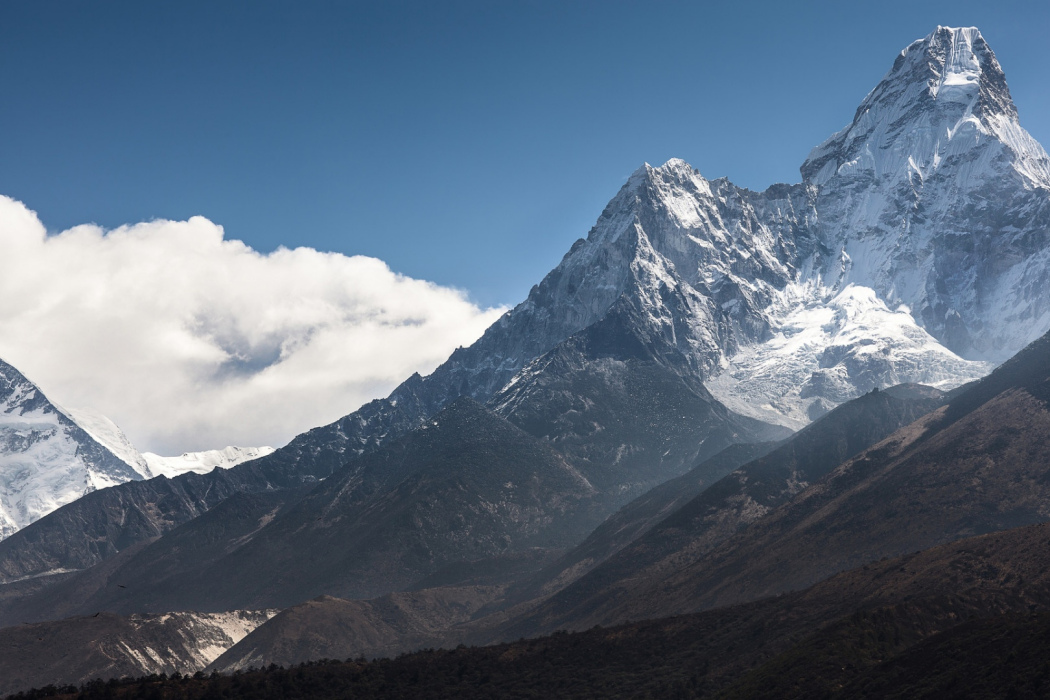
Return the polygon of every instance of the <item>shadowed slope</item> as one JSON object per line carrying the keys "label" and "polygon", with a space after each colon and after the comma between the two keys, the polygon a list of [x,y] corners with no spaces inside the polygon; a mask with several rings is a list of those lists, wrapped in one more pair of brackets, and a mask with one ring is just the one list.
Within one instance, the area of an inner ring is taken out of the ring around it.
{"label": "shadowed slope", "polygon": [[[1046,648],[1039,618],[1017,626],[1015,614],[1050,610],[1050,525],[1043,524],[965,540],[846,572],[803,591],[718,610],[483,647],[421,652],[371,663],[338,663],[165,683],[165,697],[323,697],[342,696],[380,698],[479,698],[524,695],[584,698],[685,697],[863,697],[865,688],[902,688],[904,698],[925,687],[920,659],[929,664],[936,687],[947,688],[945,671],[969,654],[977,673],[1003,661],[1003,657],[981,658],[974,653],[1004,649],[1017,653],[1005,666],[1029,671],[1017,687],[1038,687],[1040,668],[1028,662]],[[162,685],[148,679],[124,687],[98,689],[117,697],[134,697]],[[945,648],[958,654],[939,659],[932,655]],[[986,697],[1007,697],[994,691]]]}
{"label": "shadowed slope", "polygon": [[[593,487],[555,451],[465,397],[433,417],[425,426],[354,462],[353,466],[321,483],[293,505],[276,511],[235,513],[231,503],[143,548],[117,567],[106,580],[119,580],[125,588],[104,587],[78,604],[77,610],[160,611],[175,609],[222,610],[244,608],[243,601],[271,601],[260,607],[282,607],[324,594],[363,598],[404,588],[450,562],[517,554],[536,547],[563,547],[578,540],[594,525]],[[186,562],[182,554],[199,545],[214,525],[216,555]],[[23,604],[25,611],[57,604],[46,590]],[[88,570],[65,586],[92,579]]]}
{"label": "shadowed slope", "polygon": [[[516,619],[498,633],[505,639],[565,627],[578,629],[626,618],[616,611],[622,598],[629,600],[650,583],[662,579],[690,560],[700,558],[801,491],[809,483],[823,477],[845,459],[940,405],[942,393],[926,388],[901,388],[891,391],[874,392],[843,405],[789,439],[784,445],[721,479],[601,565],[523,617]],[[654,613],[625,615],[633,619],[661,616],[662,596],[646,592]]]}
{"label": "shadowed slope", "polygon": [[[707,491],[629,549],[540,608],[545,625],[585,627],[595,623],[679,613],[732,604],[805,587],[832,574],[883,557],[921,549],[968,536],[1050,519],[1050,415],[1046,403],[1050,378],[1050,337],[1043,337],[986,378],[952,399],[949,405],[926,416],[832,470],[819,482],[795,492],[791,501],[752,520],[746,530],[711,543],[712,525],[725,529],[724,513],[700,506],[734,482],[734,474]],[[676,546],[653,563],[646,565],[644,544],[662,537]],[[787,481],[768,482],[748,476],[747,493],[788,492]],[[744,514],[761,500],[744,500],[735,511]],[[604,582],[595,575],[608,573]]]}

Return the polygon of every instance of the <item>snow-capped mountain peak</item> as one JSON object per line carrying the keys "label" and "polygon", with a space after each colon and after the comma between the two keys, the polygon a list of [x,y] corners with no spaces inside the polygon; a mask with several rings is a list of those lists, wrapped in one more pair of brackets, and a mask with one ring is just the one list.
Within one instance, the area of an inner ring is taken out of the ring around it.
{"label": "snow-capped mountain peak", "polygon": [[92,491],[128,481],[143,479],[142,474],[95,439],[64,412],[50,402],[40,389],[10,365],[0,360],[0,540],[51,511]]}
{"label": "snow-capped mountain peak", "polygon": [[1047,283],[1044,253],[1050,240],[1050,156],[1021,126],[1003,71],[990,48],[976,28],[940,28],[902,51],[887,74],[862,102],[851,123],[814,149],[800,169],[805,183],[817,188],[815,232],[827,254],[823,258],[825,280],[874,288],[890,307],[908,305],[919,324],[948,348],[968,359],[1000,362],[1041,334],[1050,309],[1037,286]]}
{"label": "snow-capped mountain peak", "polygon": [[897,381],[933,383],[946,388],[981,375],[1050,327],[1050,309],[1041,291],[1050,280],[1050,158],[1022,128],[998,60],[977,29],[941,27],[907,47],[859,107],[851,124],[816,148],[801,168],[804,183],[751,192],[724,179],[708,180],[682,159],[639,167],[610,202],[585,241],[578,241],[541,286],[560,293],[531,298],[531,313],[562,308],[589,311],[580,323],[599,318],[615,304],[632,306],[652,337],[662,337],[725,403],[740,412],[797,427],[856,393]]}
{"label": "snow-capped mountain peak", "polygon": [[[800,169],[806,182],[824,186],[834,178],[886,178],[905,180],[917,187],[947,161],[974,158],[990,162],[1004,151],[1014,170],[1032,186],[1050,188],[1050,161],[1042,147],[1021,128],[1003,71],[990,47],[976,28],[938,27],[934,32],[904,49],[884,78],[861,103],[851,124],[815,148]],[[985,163],[976,163],[976,170],[984,169]]]}

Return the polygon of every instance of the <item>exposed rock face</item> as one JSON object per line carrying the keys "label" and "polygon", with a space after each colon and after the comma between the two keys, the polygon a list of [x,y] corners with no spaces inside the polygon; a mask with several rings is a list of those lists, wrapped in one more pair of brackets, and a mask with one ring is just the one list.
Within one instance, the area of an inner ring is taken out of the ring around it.
{"label": "exposed rock face", "polygon": [[251,633],[213,662],[210,668],[226,673],[276,663],[283,666],[291,666],[312,660],[392,656],[406,651],[445,644],[451,627],[467,621],[486,603],[499,595],[500,587],[471,586],[393,593],[374,600],[347,600],[323,596],[286,609]]}
{"label": "exposed rock face", "polygon": [[[184,696],[246,698],[274,689],[299,697],[366,697],[392,700],[407,697],[666,697],[687,696],[772,700],[829,697],[869,698],[906,697],[967,697],[1045,697],[1050,689],[1046,674],[1047,642],[1050,635],[1050,526],[1043,524],[981,536],[849,570],[805,590],[717,610],[485,646],[456,646],[455,634],[444,639],[444,649],[429,649],[371,663],[361,660],[168,682],[167,687]],[[443,606],[419,597],[393,595],[382,601],[342,601],[328,597],[291,608],[258,628],[212,666],[232,669],[311,658],[339,659],[363,654],[392,638],[433,646],[427,636],[434,621],[455,619],[475,602],[449,590]],[[128,695],[146,696],[158,683],[149,679],[132,684]]]}

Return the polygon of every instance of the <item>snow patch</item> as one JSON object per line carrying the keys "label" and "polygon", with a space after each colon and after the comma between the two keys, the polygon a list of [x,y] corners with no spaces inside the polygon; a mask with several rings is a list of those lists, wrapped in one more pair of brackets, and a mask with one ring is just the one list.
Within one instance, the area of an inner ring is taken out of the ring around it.
{"label": "snow patch", "polygon": [[705,383],[712,394],[730,408],[745,415],[799,429],[834,406],[872,390],[907,382],[949,389],[985,375],[994,367],[991,363],[966,361],[951,352],[918,325],[904,307],[892,312],[871,288],[849,285],[838,293],[813,283],[790,285],[777,295],[767,314],[771,325],[771,338],[748,346],[732,357],[723,373]]}

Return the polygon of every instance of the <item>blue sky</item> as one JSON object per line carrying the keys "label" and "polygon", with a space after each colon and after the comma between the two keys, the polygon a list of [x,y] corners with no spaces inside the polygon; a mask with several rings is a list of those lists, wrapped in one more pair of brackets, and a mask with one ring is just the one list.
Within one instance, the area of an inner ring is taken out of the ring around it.
{"label": "blue sky", "polygon": [[642,163],[684,157],[709,178],[724,176],[753,189],[798,178],[797,168],[811,147],[849,121],[858,103],[888,69],[899,50],[939,25],[978,25],[1001,60],[1026,129],[1050,144],[1049,48],[1050,3],[1041,2],[478,2],[8,2],[0,3],[0,68],[2,72],[0,192],[27,203],[53,232],[88,221],[108,227],[156,218],[183,219],[202,214],[259,251],[298,246],[383,258],[395,271],[464,289],[481,305],[516,303],[590,226],[629,173]]}

